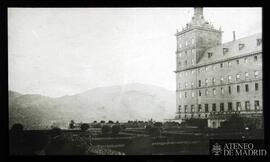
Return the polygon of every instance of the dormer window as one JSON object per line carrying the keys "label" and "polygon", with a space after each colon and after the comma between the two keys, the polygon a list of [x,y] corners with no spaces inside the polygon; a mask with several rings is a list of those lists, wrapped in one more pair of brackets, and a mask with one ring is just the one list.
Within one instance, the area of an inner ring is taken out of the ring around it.
{"label": "dormer window", "polygon": [[242,50],[245,46],[245,44],[241,43],[239,43],[238,46],[239,46],[239,50]]}
{"label": "dormer window", "polygon": [[225,55],[229,50],[229,48],[223,48],[223,55]]}
{"label": "dormer window", "polygon": [[208,52],[208,58],[211,58],[213,54],[212,52]]}
{"label": "dormer window", "polygon": [[260,46],[262,43],[262,39],[257,39],[257,46]]}

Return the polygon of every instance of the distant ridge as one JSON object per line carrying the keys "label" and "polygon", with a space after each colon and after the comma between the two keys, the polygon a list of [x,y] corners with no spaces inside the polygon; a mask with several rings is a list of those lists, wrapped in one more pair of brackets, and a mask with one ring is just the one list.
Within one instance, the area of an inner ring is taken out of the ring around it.
{"label": "distant ridge", "polygon": [[44,96],[35,94],[34,95],[28,94],[21,94],[13,91],[9,91],[9,124],[10,126],[18,122],[24,124],[26,128],[33,129],[43,129],[55,123],[56,123],[61,127],[66,127],[70,120],[74,120],[77,122],[90,122],[104,120],[106,121],[111,120],[117,121],[140,120],[148,120],[151,118],[155,120],[161,120],[174,117],[175,107],[175,92],[156,86],[146,85],[138,83],[133,83],[118,86],[100,87],[76,94],[54,98]]}

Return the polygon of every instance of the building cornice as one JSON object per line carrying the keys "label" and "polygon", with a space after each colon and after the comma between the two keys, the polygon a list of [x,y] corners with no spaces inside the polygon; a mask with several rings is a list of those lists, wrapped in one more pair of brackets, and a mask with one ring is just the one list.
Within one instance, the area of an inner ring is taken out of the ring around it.
{"label": "building cornice", "polygon": [[208,31],[220,33],[223,33],[223,31],[212,28],[208,28],[197,26],[193,26],[187,29],[185,29],[181,31],[176,33],[175,36],[178,36],[190,31],[197,29],[200,30]]}

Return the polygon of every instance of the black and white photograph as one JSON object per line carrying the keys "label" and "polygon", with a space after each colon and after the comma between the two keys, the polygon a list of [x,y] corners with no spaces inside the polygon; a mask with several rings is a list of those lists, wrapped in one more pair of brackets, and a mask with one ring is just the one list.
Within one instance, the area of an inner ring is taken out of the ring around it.
{"label": "black and white photograph", "polygon": [[[8,114],[9,136],[9,155],[115,155],[119,156],[132,155],[202,155],[225,156],[266,156],[266,150],[257,148],[257,143],[264,140],[263,67],[262,7],[119,7],[89,7],[81,8],[71,7],[67,8],[39,7],[7,7],[8,47]],[[244,146],[240,141],[253,141]],[[232,144],[222,140],[237,141]]]}

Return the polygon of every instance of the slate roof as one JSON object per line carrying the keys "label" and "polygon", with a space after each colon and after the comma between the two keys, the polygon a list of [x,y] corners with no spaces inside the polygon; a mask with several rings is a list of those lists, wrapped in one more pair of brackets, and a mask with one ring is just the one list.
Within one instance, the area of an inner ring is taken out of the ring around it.
{"label": "slate roof", "polygon": [[[221,60],[229,59],[230,58],[239,56],[243,55],[247,55],[254,52],[261,52],[262,50],[262,45],[258,46],[257,45],[257,39],[262,39],[262,35],[261,33],[257,33],[250,36],[238,39],[234,41],[232,41],[216,46],[209,48],[205,51],[202,57],[199,61],[197,65],[207,64]],[[223,53],[223,48],[227,48],[228,50],[229,51],[224,54]],[[244,44],[244,46],[240,51],[239,49],[239,44]],[[212,55],[209,59],[208,57],[208,53],[212,53]]]}

